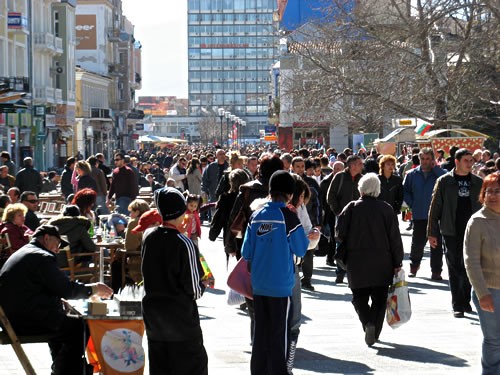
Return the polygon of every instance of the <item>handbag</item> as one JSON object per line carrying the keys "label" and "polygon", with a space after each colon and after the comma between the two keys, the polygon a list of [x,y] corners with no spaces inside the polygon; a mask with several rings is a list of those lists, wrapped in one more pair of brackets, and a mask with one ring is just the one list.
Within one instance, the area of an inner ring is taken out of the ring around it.
{"label": "handbag", "polygon": [[338,244],[337,242],[334,258],[338,266],[340,266],[343,270],[347,270],[347,250],[345,245],[343,242],[339,242]]}
{"label": "handbag", "polygon": [[244,258],[240,258],[233,270],[230,273],[227,280],[227,284],[231,289],[245,297],[253,300],[253,292],[251,282],[251,276],[248,270],[248,262]]}
{"label": "handbag", "polygon": [[405,280],[405,274],[403,268],[393,277],[393,282],[389,290],[386,309],[386,322],[393,328],[397,328],[410,320],[411,316],[411,306],[408,287],[408,284]]}

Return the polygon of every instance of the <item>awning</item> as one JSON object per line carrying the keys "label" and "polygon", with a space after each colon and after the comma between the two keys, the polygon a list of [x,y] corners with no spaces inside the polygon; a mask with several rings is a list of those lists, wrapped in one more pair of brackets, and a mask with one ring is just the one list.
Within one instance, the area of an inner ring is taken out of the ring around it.
{"label": "awning", "polygon": [[142,135],[144,136],[140,136],[137,142],[140,143],[150,143],[161,144],[165,143],[166,144],[170,143],[172,144],[187,143],[187,140],[165,137],[150,135]]}
{"label": "awning", "polygon": [[421,138],[427,139],[431,138],[448,137],[478,137],[487,138],[487,135],[472,129],[459,128],[453,129],[440,129],[429,131]]}

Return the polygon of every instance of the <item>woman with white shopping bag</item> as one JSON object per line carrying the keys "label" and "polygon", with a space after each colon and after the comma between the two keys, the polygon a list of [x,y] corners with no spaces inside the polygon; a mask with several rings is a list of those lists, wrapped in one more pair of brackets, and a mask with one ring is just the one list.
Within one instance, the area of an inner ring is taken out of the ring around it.
{"label": "woman with white shopping bag", "polygon": [[368,173],[359,180],[358,187],[361,196],[358,200],[350,202],[339,215],[335,230],[336,240],[342,243],[346,250],[346,261],[348,281],[353,294],[352,302],[365,332],[365,341],[367,345],[372,346],[380,335],[384,321],[389,287],[393,280],[393,275],[397,274],[401,267],[404,254],[402,241],[396,215],[390,205],[383,201],[377,199],[380,193],[380,181],[375,173]]}

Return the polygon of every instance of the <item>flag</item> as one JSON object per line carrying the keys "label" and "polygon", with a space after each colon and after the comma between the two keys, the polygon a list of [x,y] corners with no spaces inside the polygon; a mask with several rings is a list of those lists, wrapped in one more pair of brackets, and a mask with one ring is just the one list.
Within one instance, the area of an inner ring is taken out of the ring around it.
{"label": "flag", "polygon": [[427,123],[422,123],[421,125],[416,127],[415,130],[415,131],[418,135],[422,136],[431,129],[432,125]]}

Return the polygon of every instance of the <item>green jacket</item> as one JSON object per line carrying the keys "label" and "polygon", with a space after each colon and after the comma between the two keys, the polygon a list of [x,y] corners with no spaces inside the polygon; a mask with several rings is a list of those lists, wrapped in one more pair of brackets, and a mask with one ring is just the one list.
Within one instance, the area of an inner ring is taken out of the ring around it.
{"label": "green jacket", "polygon": [[[455,168],[453,170],[438,178],[434,187],[431,203],[429,211],[427,233],[428,236],[437,237],[440,229],[442,235],[449,236],[457,236],[455,225],[458,195],[458,185],[455,176]],[[472,214],[478,211],[482,206],[479,201],[479,195],[482,185],[482,179],[471,173],[470,200],[471,200]]]}

